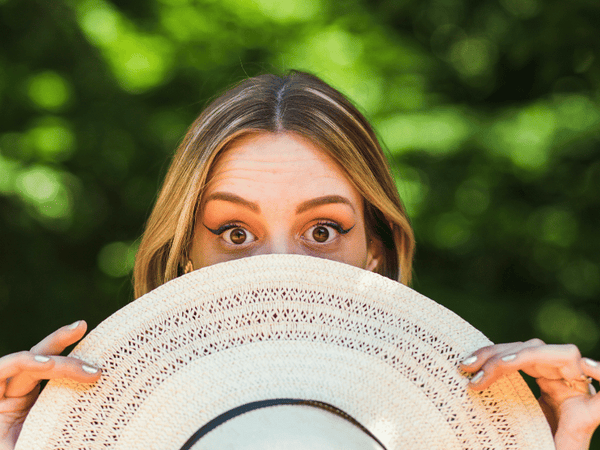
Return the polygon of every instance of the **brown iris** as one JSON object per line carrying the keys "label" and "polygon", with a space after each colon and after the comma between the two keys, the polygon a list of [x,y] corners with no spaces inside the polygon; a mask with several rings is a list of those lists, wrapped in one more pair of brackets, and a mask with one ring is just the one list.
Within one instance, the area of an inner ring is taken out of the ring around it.
{"label": "brown iris", "polygon": [[312,234],[315,241],[320,242],[325,242],[328,240],[329,236],[329,232],[327,228],[322,226],[318,226],[316,227],[315,227]]}
{"label": "brown iris", "polygon": [[236,244],[242,244],[246,241],[247,236],[246,232],[242,229],[241,228],[237,228],[233,230],[232,230],[230,234],[230,238],[233,243]]}

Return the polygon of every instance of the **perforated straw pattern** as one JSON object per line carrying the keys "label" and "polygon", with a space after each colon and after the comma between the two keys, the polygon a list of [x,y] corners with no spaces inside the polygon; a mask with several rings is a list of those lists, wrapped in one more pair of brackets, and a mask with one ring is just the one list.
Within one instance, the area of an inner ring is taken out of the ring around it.
{"label": "perforated straw pattern", "polygon": [[375,274],[340,263],[305,256],[269,255],[242,259],[205,268],[169,282],[118,311],[89,334],[71,355],[103,368],[103,376],[93,387],[65,380],[49,383],[27,418],[16,450],[45,449],[178,449],[200,427],[222,413],[247,402],[279,398],[302,398],[330,403],[354,417],[390,449],[554,449],[551,433],[534,397],[518,374],[503,378],[481,394],[467,389],[468,378],[458,370],[458,363],[472,351],[491,343],[478,331],[450,311],[405,286]]}

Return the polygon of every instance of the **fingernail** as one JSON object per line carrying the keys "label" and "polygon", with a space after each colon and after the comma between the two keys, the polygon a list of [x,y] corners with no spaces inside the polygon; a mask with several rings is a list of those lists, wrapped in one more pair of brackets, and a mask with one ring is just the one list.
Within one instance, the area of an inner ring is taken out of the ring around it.
{"label": "fingernail", "polygon": [[590,359],[588,358],[583,358],[584,362],[588,365],[592,367],[596,367],[598,366],[598,362]]}
{"label": "fingernail", "polygon": [[476,362],[477,360],[477,356],[473,355],[474,356],[471,356],[462,361],[462,364],[467,366],[472,364]]}
{"label": "fingernail", "polygon": [[84,364],[81,367],[83,371],[90,374],[94,374],[98,372],[98,369],[88,365]]}
{"label": "fingernail", "polygon": [[470,380],[471,384],[477,384],[481,379],[484,375],[484,374],[483,370],[481,370],[474,375]]}
{"label": "fingernail", "polygon": [[81,320],[77,321],[66,327],[69,329],[72,330],[76,329],[79,325],[81,321],[79,321]]}
{"label": "fingernail", "polygon": [[515,354],[509,354],[511,355],[507,355],[501,358],[502,361],[507,362],[511,361],[515,359],[516,359],[517,355]]}
{"label": "fingernail", "polygon": [[37,362],[44,363],[50,361],[50,358],[46,356],[40,355],[35,355],[34,358]]}

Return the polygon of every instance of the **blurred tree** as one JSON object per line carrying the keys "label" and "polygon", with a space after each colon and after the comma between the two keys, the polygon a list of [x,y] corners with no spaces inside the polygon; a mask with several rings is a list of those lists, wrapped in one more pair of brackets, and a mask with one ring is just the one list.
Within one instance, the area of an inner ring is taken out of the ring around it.
{"label": "blurred tree", "polygon": [[480,0],[349,0],[341,3],[333,0],[114,0],[0,0],[0,297],[0,355],[27,347],[59,326],[84,317],[93,326],[132,299],[130,277],[136,246],[169,159],[186,129],[209,100],[233,82],[259,73],[297,68],[313,72],[348,94],[374,123],[389,151],[401,193],[412,216],[418,242],[415,288],[447,306],[498,342],[540,337],[550,342],[574,342],[590,357],[600,358],[600,243],[595,230],[600,221],[600,40],[596,29],[600,19],[600,5],[594,0]]}

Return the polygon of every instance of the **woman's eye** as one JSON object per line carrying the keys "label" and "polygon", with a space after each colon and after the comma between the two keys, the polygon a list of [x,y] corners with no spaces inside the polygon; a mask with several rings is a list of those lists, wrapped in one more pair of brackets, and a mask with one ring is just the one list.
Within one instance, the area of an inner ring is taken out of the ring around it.
{"label": "woman's eye", "polygon": [[329,238],[330,234],[328,229],[324,226],[317,226],[315,227],[314,227],[312,232],[312,236],[314,240],[321,243],[326,242]]}
{"label": "woman's eye", "polygon": [[309,240],[319,243],[326,243],[330,242],[334,239],[340,234],[344,234],[350,230],[344,230],[336,224],[318,224],[311,227],[305,232],[304,237]]}
{"label": "woman's eye", "polygon": [[254,241],[256,238],[252,233],[245,229],[240,227],[236,227],[227,230],[222,233],[222,238],[228,243],[233,245],[237,245],[246,244]]}

